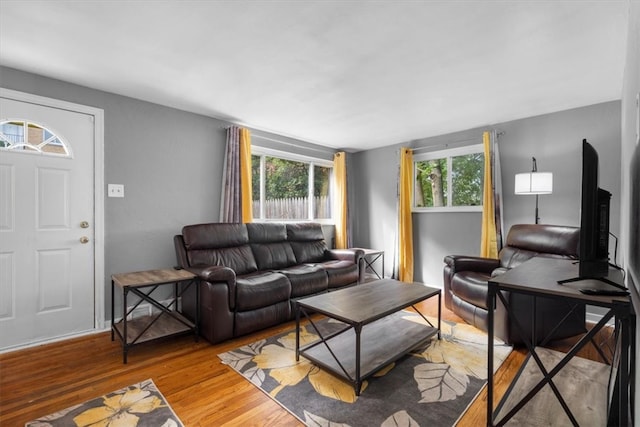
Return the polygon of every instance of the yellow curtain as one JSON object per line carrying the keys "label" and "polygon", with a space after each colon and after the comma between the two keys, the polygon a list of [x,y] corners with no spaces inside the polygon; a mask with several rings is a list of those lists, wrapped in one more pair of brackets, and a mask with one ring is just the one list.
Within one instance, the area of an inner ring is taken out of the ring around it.
{"label": "yellow curtain", "polygon": [[481,241],[481,256],[484,257],[498,259],[498,248],[495,217],[495,210],[492,179],[491,160],[491,136],[490,132],[483,132],[484,158],[484,175],[483,198],[482,224]]}
{"label": "yellow curtain", "polygon": [[336,205],[334,214],[335,216],[335,244],[337,249],[344,249],[348,247],[347,216],[347,190],[346,167],[346,153],[339,152],[334,154],[334,160],[333,171],[335,179],[335,183],[336,197],[335,201]]}
{"label": "yellow curtain", "polygon": [[248,223],[252,222],[252,194],[251,143],[251,138],[250,131],[245,128],[240,128],[240,139],[239,143],[240,147],[240,171],[241,203],[242,223]]}
{"label": "yellow curtain", "polygon": [[413,178],[413,157],[412,150],[405,147],[401,148],[400,163],[399,202],[399,213],[398,266],[399,280],[405,282],[413,282],[413,267],[414,269],[413,254],[412,225],[411,202],[411,197]]}

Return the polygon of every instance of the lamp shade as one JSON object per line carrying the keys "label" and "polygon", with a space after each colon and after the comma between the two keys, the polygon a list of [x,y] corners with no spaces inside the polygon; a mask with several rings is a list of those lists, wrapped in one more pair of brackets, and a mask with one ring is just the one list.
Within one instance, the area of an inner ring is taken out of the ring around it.
{"label": "lamp shade", "polygon": [[550,172],[531,172],[527,173],[520,173],[515,175],[515,194],[551,194],[553,187],[553,174]]}

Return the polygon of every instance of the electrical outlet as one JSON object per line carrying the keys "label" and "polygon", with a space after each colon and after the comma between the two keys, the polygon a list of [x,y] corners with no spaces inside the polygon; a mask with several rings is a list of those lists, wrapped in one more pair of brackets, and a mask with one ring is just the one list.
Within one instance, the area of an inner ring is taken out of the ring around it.
{"label": "electrical outlet", "polygon": [[115,197],[124,198],[124,185],[118,184],[108,184],[108,197]]}

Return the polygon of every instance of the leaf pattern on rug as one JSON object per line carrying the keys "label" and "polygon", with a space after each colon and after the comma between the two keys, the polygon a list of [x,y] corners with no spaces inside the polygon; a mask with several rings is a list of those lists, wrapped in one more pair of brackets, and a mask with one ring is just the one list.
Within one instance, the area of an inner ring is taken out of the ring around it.
{"label": "leaf pattern on rug", "polygon": [[[478,330],[469,324],[465,324],[442,321],[441,326],[442,339],[429,342],[427,348],[418,355],[429,361],[436,363],[446,363],[454,369],[479,379],[486,380],[487,376],[486,362],[487,358],[487,336],[483,334],[478,334]],[[504,360],[510,351],[510,347],[506,346],[499,339],[494,339],[495,343],[494,357],[498,360],[494,365],[496,369]],[[408,315],[403,319],[422,324],[428,324],[420,315]],[[462,345],[471,351],[462,353],[455,350]],[[430,322],[435,325],[438,319],[427,317]]]}
{"label": "leaf pattern on rug", "polygon": [[311,427],[350,427],[348,424],[336,423],[313,414],[305,410],[304,412],[305,422],[306,426]]}
{"label": "leaf pattern on rug", "polygon": [[247,363],[251,362],[254,356],[260,353],[261,349],[267,341],[265,340],[261,340],[241,347],[236,350],[221,354],[219,356],[223,364],[226,364],[239,371],[241,371]]}
{"label": "leaf pattern on rug", "polygon": [[468,376],[453,369],[448,365],[444,363],[426,363],[414,367],[414,378],[420,391],[422,398],[419,403],[429,403],[453,400],[464,394],[469,383]]}
{"label": "leaf pattern on rug", "polygon": [[162,400],[142,386],[129,388],[122,393],[116,393],[111,396],[105,396],[103,399],[103,406],[89,409],[76,416],[73,420],[77,426],[107,425],[127,425],[136,426],[138,422],[139,418],[136,414],[147,414],[161,407],[163,404]]}
{"label": "leaf pattern on rug", "polygon": [[133,427],[139,425],[152,425],[162,427],[174,427],[183,426],[151,379],[141,382],[88,401],[40,418],[24,425],[28,427],[64,427],[72,425],[82,427],[95,426],[114,427],[122,426]]}
{"label": "leaf pattern on rug", "polygon": [[[295,359],[295,352],[285,348],[281,347],[275,346],[266,346],[271,349],[266,348],[267,352],[256,356],[254,360],[261,370],[266,370],[271,369],[269,375],[279,383],[279,386],[273,389],[269,394],[275,397],[283,387],[295,385],[306,378],[314,366],[307,359],[302,359],[297,363]],[[284,358],[289,359],[290,363],[284,366],[282,362]],[[271,366],[277,366],[272,369]],[[272,360],[269,356],[273,356]]]}
{"label": "leaf pattern on rug", "polygon": [[[252,359],[261,370],[270,370],[269,375],[277,381],[280,385],[270,392],[270,396],[276,396],[284,387],[295,385],[307,378],[318,394],[323,396],[348,403],[354,403],[357,399],[353,386],[318,368],[306,359],[302,358],[298,363],[295,359],[295,333],[290,333],[277,340],[283,346],[273,345],[266,345],[260,353]],[[318,335],[308,332],[306,328],[301,330],[300,337],[300,345],[303,346],[318,340]],[[367,385],[365,381],[361,389],[365,389]]]}
{"label": "leaf pattern on rug", "polygon": [[[269,393],[275,397],[281,389],[287,386],[296,385],[306,377],[313,366],[308,360],[302,359],[298,362],[295,358],[295,332],[291,332],[277,340],[280,345],[272,344],[264,346],[259,353],[254,355],[251,360],[256,364],[256,370],[262,373],[259,385],[264,381],[264,370],[270,370],[269,375],[281,385]],[[306,329],[302,329],[300,335],[300,341],[301,345],[305,345],[318,339],[317,335],[309,333]]]}
{"label": "leaf pattern on rug", "polygon": [[407,412],[403,410],[395,413],[390,417],[385,420],[381,425],[381,427],[420,427],[419,423],[410,416]]}
{"label": "leaf pattern on rug", "polygon": [[[327,397],[347,403],[355,403],[358,397],[355,393],[355,390],[353,385],[313,365],[313,370],[308,374],[309,381],[316,391],[323,396]],[[368,386],[368,381],[363,381],[361,388],[362,393]]]}
{"label": "leaf pattern on rug", "polygon": [[480,350],[461,353],[454,350],[460,345],[449,341],[442,340],[435,341],[421,354],[426,360],[435,363],[441,363],[446,364],[456,371],[468,375],[481,379],[486,379],[487,375],[486,360],[487,358],[486,351],[480,351]]}
{"label": "leaf pattern on rug", "polygon": [[[241,348],[219,356],[223,361],[231,366],[243,365],[243,369],[235,369],[243,375],[247,376],[273,398],[306,422],[308,426],[346,427],[353,426],[413,427],[432,417],[424,406],[430,404],[454,405],[444,407],[466,407],[469,397],[478,392],[479,382],[486,380],[487,335],[471,326],[442,320],[441,325],[441,339],[432,339],[408,355],[412,362],[405,362],[401,360],[391,363],[363,382],[362,392],[368,387],[375,397],[366,393],[356,397],[352,384],[329,373],[303,357],[295,362],[295,330],[267,339],[266,343],[255,345],[249,349]],[[404,376],[403,386],[399,388],[403,400],[393,399],[386,412],[386,400],[391,396],[380,397],[380,384],[393,384],[397,366],[398,374]],[[494,353],[496,370],[508,355],[512,348],[495,339]],[[437,325],[437,318],[424,318],[413,312],[398,313],[398,320]],[[319,339],[316,331],[310,323],[301,328],[300,345],[304,346]],[[317,323],[323,334],[327,331],[336,332],[343,323],[327,319],[322,319]],[[301,402],[298,390],[308,399]],[[305,402],[316,401],[321,402],[316,406]]]}

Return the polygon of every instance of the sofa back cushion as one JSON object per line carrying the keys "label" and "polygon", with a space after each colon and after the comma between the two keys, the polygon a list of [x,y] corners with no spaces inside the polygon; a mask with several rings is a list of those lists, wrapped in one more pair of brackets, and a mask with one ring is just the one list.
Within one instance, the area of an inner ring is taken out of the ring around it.
{"label": "sofa back cushion", "polygon": [[512,226],[508,233],[506,245],[501,251],[499,256],[501,267],[508,268],[513,268],[525,261],[535,256],[555,258],[562,258],[577,259],[578,254],[579,236],[579,228],[575,227],[537,224],[517,224]]}
{"label": "sofa back cushion", "polygon": [[279,269],[288,267],[296,264],[296,258],[289,242],[287,242],[287,232],[285,224],[277,223],[246,223],[251,248],[259,270]]}
{"label": "sofa back cushion", "polygon": [[298,264],[319,262],[325,260],[325,252],[327,249],[322,230],[321,225],[317,223],[298,223],[294,224],[286,224],[287,235],[287,239],[291,245],[296,260]]}
{"label": "sofa back cushion", "polygon": [[182,230],[183,238],[187,254],[189,265],[221,265],[233,269],[238,275],[251,273],[257,271],[257,265],[249,243],[248,233],[245,224],[217,223],[184,226]]}

